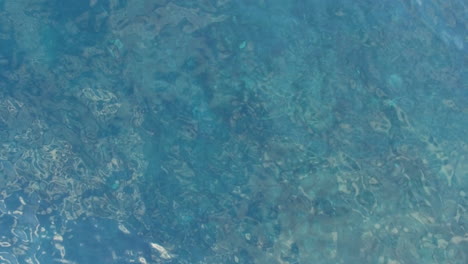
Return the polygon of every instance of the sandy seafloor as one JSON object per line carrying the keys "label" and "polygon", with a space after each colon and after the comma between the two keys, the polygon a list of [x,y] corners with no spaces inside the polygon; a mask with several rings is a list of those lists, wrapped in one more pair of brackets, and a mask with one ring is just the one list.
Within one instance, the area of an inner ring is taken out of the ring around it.
{"label": "sandy seafloor", "polygon": [[468,146],[467,3],[462,0],[192,0],[0,0],[0,264],[107,264],[148,263],[181,264],[468,264],[467,202],[468,196]]}

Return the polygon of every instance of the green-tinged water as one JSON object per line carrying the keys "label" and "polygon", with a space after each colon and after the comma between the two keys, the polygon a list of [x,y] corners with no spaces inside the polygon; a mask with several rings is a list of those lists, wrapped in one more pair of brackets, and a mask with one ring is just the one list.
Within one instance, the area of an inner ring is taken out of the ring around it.
{"label": "green-tinged water", "polygon": [[175,264],[463,264],[468,262],[467,210],[468,206],[468,81],[466,69],[467,7],[462,0],[325,1],[317,0],[217,0],[209,1],[85,0],[0,0],[0,264],[170,263]]}

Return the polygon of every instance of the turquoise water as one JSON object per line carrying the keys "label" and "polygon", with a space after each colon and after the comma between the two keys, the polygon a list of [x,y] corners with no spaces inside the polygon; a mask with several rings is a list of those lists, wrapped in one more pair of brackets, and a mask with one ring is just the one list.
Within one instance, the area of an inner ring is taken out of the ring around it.
{"label": "turquoise water", "polygon": [[198,1],[94,0],[85,1],[57,0],[0,0],[0,264],[92,263],[297,264],[431,264],[463,264],[468,262],[467,206],[468,180],[468,93],[466,65],[467,6],[462,0],[395,1],[229,0]]}

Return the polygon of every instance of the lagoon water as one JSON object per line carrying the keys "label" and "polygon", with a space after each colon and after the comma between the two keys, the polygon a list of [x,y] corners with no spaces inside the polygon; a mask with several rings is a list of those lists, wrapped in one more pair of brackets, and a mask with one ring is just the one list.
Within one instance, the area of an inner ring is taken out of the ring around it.
{"label": "lagoon water", "polygon": [[0,0],[0,264],[96,263],[279,264],[463,264],[468,262],[468,165],[467,4],[460,0],[384,0],[380,1],[268,0],[85,0]]}

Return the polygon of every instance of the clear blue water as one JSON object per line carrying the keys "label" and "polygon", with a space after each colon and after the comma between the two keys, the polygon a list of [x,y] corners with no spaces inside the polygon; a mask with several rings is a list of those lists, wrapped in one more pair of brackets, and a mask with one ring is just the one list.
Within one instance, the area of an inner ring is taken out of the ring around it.
{"label": "clear blue water", "polygon": [[340,1],[219,0],[207,1],[88,0],[0,0],[0,264],[92,263],[297,264],[420,264],[463,264],[468,262],[467,204],[468,186],[468,91],[466,66],[467,56],[467,5],[462,0]]}

